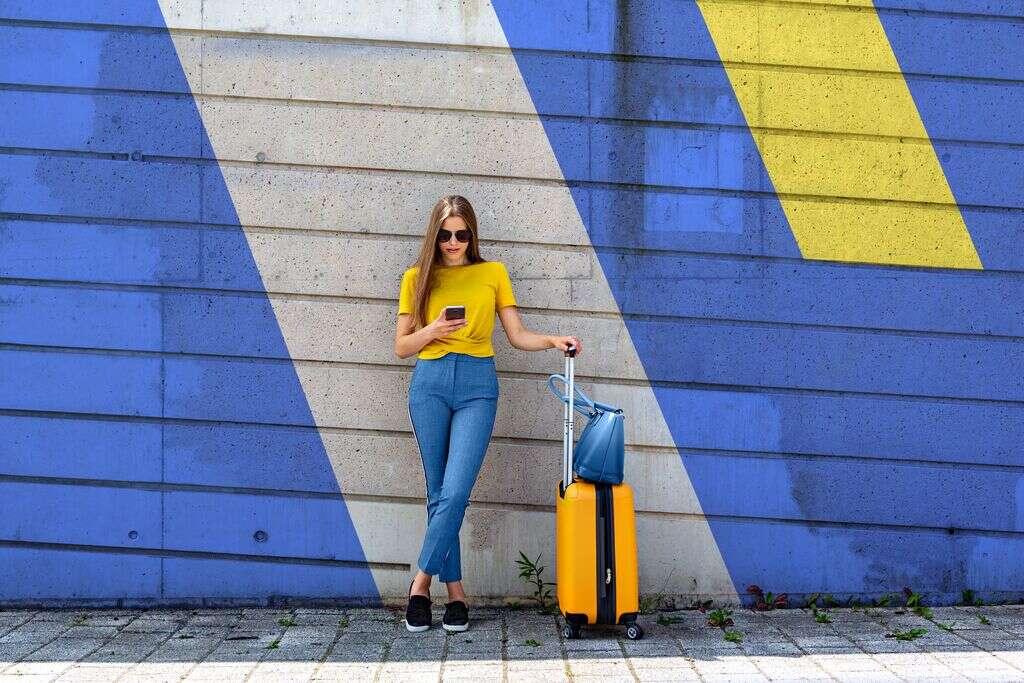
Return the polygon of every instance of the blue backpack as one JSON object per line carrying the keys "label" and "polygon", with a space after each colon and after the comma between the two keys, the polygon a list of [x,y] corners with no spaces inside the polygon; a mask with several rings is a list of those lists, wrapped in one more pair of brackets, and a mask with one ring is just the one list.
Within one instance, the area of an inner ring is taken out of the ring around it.
{"label": "blue backpack", "polygon": [[[624,477],[624,450],[623,411],[619,408],[591,400],[578,386],[574,386],[574,408],[589,418],[573,450],[573,471],[579,478],[593,482],[620,484]],[[565,403],[569,402],[569,397],[558,392],[553,384],[559,379],[565,386],[568,382],[563,374],[551,374],[547,383],[549,388],[555,396]]]}

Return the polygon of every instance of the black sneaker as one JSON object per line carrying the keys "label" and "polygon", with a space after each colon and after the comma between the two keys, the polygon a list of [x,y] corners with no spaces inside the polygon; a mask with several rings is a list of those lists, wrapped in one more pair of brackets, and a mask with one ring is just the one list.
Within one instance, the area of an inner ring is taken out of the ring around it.
{"label": "black sneaker", "polygon": [[452,602],[446,603],[446,609],[442,621],[442,625],[445,630],[451,632],[460,632],[465,631],[469,628],[468,619],[468,608],[465,602],[458,600]]}
{"label": "black sneaker", "polygon": [[[420,632],[428,630],[432,624],[431,600],[428,597],[420,595],[410,595],[406,611],[406,627],[408,631],[415,632]],[[412,584],[410,584],[410,591],[411,593]]]}

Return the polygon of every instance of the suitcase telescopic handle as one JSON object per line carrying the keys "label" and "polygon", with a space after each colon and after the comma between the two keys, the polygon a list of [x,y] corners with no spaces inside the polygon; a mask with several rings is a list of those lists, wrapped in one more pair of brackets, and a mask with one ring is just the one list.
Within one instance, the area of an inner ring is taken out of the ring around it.
{"label": "suitcase telescopic handle", "polygon": [[572,482],[573,438],[574,424],[574,361],[577,348],[570,342],[565,352],[565,376],[567,384],[567,400],[564,404],[563,437],[563,451],[562,494]]}

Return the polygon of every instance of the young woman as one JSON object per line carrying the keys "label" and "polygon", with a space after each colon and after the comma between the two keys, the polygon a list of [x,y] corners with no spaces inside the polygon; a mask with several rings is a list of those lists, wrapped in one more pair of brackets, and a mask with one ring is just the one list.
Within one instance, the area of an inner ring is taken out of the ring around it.
{"label": "young woman", "polygon": [[[433,208],[416,265],[404,271],[400,290],[395,352],[402,359],[418,353],[409,390],[408,409],[425,474],[427,507],[427,527],[418,558],[418,570],[410,585],[405,625],[409,631],[425,631],[431,627],[430,587],[433,574],[446,584],[449,598],[441,625],[448,631],[465,631],[468,627],[468,612],[461,574],[459,533],[468,501],[492,433],[499,391],[491,339],[496,311],[512,346],[523,351],[566,350],[570,343],[582,352],[578,337],[545,335],[528,330],[520,319],[509,276],[502,262],[484,260],[480,255],[477,222],[472,206],[463,196],[443,196]],[[445,319],[445,306],[465,306],[465,318]]]}

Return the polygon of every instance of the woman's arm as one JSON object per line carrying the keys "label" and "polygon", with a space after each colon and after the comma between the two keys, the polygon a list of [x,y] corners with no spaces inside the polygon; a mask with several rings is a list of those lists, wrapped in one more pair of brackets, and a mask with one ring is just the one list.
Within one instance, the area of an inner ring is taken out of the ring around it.
{"label": "woman's arm", "polygon": [[433,340],[446,336],[468,324],[467,319],[445,320],[443,309],[438,318],[430,324],[414,332],[415,323],[412,315],[407,313],[399,314],[394,347],[395,354],[402,359],[416,354],[425,346]]}
{"label": "woman's arm", "polygon": [[552,348],[556,348],[565,351],[569,343],[575,345],[577,356],[582,350],[582,345],[577,337],[570,336],[545,335],[530,330],[525,327],[518,312],[518,307],[513,305],[500,308],[497,312],[510,343],[515,348],[527,351],[538,351]]}

